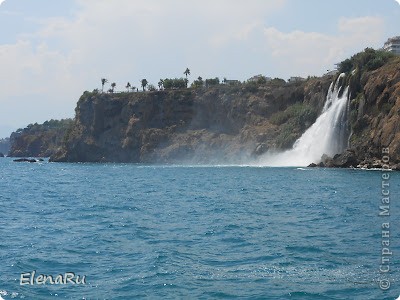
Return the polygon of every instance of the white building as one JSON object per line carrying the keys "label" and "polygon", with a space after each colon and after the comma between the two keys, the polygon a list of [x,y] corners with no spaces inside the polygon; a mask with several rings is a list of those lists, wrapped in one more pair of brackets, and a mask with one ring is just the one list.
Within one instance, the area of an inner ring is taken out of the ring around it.
{"label": "white building", "polygon": [[293,83],[302,82],[306,80],[305,78],[296,76],[297,77],[293,77],[293,76],[289,78],[288,81],[289,83]]}
{"label": "white building", "polygon": [[389,38],[385,43],[383,47],[383,50],[395,53],[395,54],[400,55],[400,36],[396,36],[396,37]]}
{"label": "white building", "polygon": [[231,86],[235,85],[239,85],[242,83],[238,80],[234,80],[224,79],[223,83],[227,85],[231,85]]}
{"label": "white building", "polygon": [[249,82],[259,82],[259,80],[264,80],[262,81],[268,82],[272,80],[272,78],[264,76],[265,75],[258,74],[260,75],[256,75],[252,77],[247,80]]}

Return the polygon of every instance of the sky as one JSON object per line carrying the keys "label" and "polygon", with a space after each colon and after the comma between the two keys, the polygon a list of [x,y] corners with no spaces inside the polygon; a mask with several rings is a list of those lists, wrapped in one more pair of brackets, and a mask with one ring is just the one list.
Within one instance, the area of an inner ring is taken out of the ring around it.
{"label": "sky", "polygon": [[11,132],[35,122],[42,123],[47,120],[74,117],[74,109],[81,94],[86,90],[101,89],[101,77],[117,84],[116,90],[124,90],[127,82],[140,88],[140,80],[145,78],[156,86],[160,78],[184,77],[183,73],[187,67],[191,72],[189,79],[218,77],[243,81],[257,74],[287,79],[291,76],[318,76],[334,68],[335,64],[368,47],[380,48],[389,37],[400,35],[400,0],[327,1],[311,0],[112,0],[0,0],[0,138],[9,136]]}

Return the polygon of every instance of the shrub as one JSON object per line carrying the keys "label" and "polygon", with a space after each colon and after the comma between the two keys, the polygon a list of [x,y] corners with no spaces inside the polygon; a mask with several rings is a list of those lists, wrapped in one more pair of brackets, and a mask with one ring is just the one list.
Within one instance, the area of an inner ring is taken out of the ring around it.
{"label": "shrub", "polygon": [[205,83],[206,87],[208,87],[218,85],[220,84],[220,81],[218,77],[215,78],[207,79],[206,78]]}
{"label": "shrub", "polygon": [[287,108],[286,110],[277,112],[270,117],[270,122],[276,125],[280,125],[280,132],[276,139],[277,146],[280,148],[290,148],[299,136],[303,132],[310,126],[314,123],[318,115],[318,112],[316,108],[310,105],[302,103],[295,103]]}
{"label": "shrub", "polygon": [[306,126],[308,123],[312,123],[316,120],[317,116],[317,112],[316,108],[310,105],[302,103],[295,103],[287,108],[285,111],[280,111],[272,115],[270,119],[270,122],[276,125],[280,125],[289,121],[290,121],[296,125],[300,125],[302,127]]}
{"label": "shrub", "polygon": [[181,89],[186,88],[186,82],[185,78],[176,78],[172,79],[166,78],[163,82],[164,89],[168,90],[171,89]]}
{"label": "shrub", "polygon": [[382,66],[391,59],[396,56],[393,53],[382,50],[375,50],[371,48],[367,48],[362,52],[360,52],[354,55],[349,59],[347,59],[339,63],[339,73],[348,73],[354,69],[358,69],[361,71],[370,71],[375,70]]}

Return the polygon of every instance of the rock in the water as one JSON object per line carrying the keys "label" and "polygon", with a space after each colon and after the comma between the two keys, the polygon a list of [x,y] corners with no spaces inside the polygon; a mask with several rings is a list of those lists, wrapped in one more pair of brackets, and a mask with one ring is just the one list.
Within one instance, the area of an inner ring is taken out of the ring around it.
{"label": "rock in the water", "polygon": [[0,157],[4,157],[4,154],[0,152]]}
{"label": "rock in the water", "polygon": [[311,168],[317,167],[317,164],[313,163],[312,162],[309,166],[308,164],[308,167],[313,167]]}
{"label": "rock in the water", "polygon": [[336,154],[333,158],[333,167],[343,168],[356,167],[359,163],[359,161],[358,161],[354,150],[348,149],[341,154]]}
{"label": "rock in the water", "polygon": [[17,162],[28,162],[33,163],[37,162],[36,159],[20,158],[19,159],[15,159],[12,161]]}

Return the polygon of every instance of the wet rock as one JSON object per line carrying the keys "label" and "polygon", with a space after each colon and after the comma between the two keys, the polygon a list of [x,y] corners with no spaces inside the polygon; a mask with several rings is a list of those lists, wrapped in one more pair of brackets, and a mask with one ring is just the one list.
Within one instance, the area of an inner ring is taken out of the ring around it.
{"label": "wet rock", "polygon": [[372,163],[372,168],[378,168],[378,169],[382,168],[382,162],[379,160],[375,161]]}
{"label": "wet rock", "polygon": [[4,157],[4,154],[0,152],[0,157]]}
{"label": "wet rock", "polygon": [[359,163],[356,156],[355,151],[351,149],[348,149],[341,154],[336,154],[333,158],[332,162],[334,167],[343,168],[348,168],[357,166]]}
{"label": "wet rock", "polygon": [[307,166],[313,168],[317,167],[317,164],[313,163],[312,163],[309,165]]}
{"label": "wet rock", "polygon": [[38,161],[35,159],[21,158],[16,159],[12,160],[15,162],[25,162],[34,163]]}

